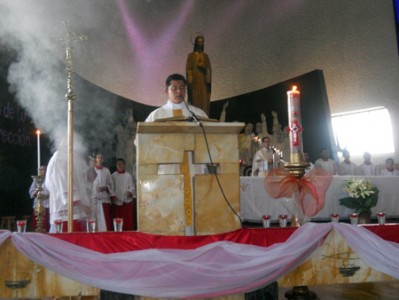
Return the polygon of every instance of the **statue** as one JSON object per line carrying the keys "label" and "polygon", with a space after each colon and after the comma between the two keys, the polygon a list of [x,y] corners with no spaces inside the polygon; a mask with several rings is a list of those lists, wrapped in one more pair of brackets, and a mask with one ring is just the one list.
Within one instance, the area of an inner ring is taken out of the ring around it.
{"label": "statue", "polygon": [[281,142],[283,137],[282,134],[281,126],[278,120],[278,114],[276,111],[272,111],[273,121],[273,130],[272,128],[273,135],[273,139],[276,144]]}
{"label": "statue", "polygon": [[211,77],[212,73],[210,61],[208,55],[204,51],[204,37],[201,35],[197,35],[195,39],[194,48],[193,52],[188,55],[186,65],[186,70],[188,93],[188,103],[202,109],[209,115],[209,111],[211,91]]}
{"label": "statue", "polygon": [[253,154],[254,150],[253,145],[253,124],[251,123],[247,123],[244,129],[244,133],[243,133],[239,135],[239,155],[240,159],[245,166],[251,165],[252,163]]}
{"label": "statue", "polygon": [[262,123],[261,132],[261,137],[263,137],[268,136],[268,132],[267,128],[266,117],[264,113],[262,113],[261,116]]}
{"label": "statue", "polygon": [[227,108],[229,104],[227,100],[223,105],[223,107],[219,120],[221,122],[225,122],[226,118],[226,108]]}

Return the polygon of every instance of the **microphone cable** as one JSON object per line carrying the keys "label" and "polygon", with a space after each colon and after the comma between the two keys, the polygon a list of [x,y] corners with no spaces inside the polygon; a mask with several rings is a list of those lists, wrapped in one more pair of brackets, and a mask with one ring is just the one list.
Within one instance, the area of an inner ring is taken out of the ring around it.
{"label": "microphone cable", "polygon": [[208,155],[217,183],[224,199],[227,204],[231,210],[235,215],[239,219],[241,228],[242,228],[243,221],[242,220],[240,216],[232,206],[230,202],[228,200],[225,194],[223,189],[215,166],[213,162],[212,155],[211,155],[208,141],[205,129],[202,123],[194,113],[190,109],[186,102],[184,100],[186,107],[191,115],[192,119],[196,121],[196,122],[200,127],[202,131],[204,138]]}

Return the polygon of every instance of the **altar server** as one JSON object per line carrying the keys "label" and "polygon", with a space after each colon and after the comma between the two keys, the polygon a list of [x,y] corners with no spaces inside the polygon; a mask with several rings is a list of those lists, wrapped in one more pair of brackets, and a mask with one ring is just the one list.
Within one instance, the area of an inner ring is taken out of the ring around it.
{"label": "altar server", "polygon": [[95,160],[95,167],[96,177],[93,183],[92,196],[94,215],[97,221],[98,231],[107,231],[111,230],[112,226],[111,219],[111,203],[110,198],[113,193],[113,184],[111,176],[109,169],[103,166],[104,158],[102,154],[97,154]]}
{"label": "altar server", "polygon": [[114,194],[115,195],[111,196],[113,207],[113,217],[118,218],[123,218],[123,230],[134,230],[133,226],[134,220],[133,212],[134,198],[136,198],[136,194],[134,185],[132,177],[130,173],[126,172],[125,167],[125,162],[123,158],[118,158],[116,164],[117,170],[112,174],[112,178],[114,187]]}

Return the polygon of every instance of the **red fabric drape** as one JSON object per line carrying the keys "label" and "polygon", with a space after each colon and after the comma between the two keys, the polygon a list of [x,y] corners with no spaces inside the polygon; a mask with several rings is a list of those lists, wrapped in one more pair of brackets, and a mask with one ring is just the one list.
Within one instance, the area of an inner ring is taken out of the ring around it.
{"label": "red fabric drape", "polygon": [[[214,235],[194,236],[168,236],[149,234],[138,232],[111,232],[89,233],[74,233],[52,234],[52,236],[89,249],[103,253],[113,253],[154,248],[161,249],[194,249],[207,244],[219,241],[228,241],[265,247],[270,246],[276,243],[282,243],[286,241],[297,228],[270,228],[266,229],[260,228],[252,229],[240,229],[232,232]],[[377,235],[386,240],[399,243],[399,224],[388,224],[390,225],[378,226],[370,225],[365,227]]]}

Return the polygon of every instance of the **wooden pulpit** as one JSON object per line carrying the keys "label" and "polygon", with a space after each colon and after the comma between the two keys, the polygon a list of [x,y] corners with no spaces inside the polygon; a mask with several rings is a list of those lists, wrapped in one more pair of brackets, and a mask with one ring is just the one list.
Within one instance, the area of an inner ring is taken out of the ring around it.
{"label": "wooden pulpit", "polygon": [[240,221],[236,214],[240,213],[240,186],[238,134],[246,124],[240,123],[230,123],[202,122],[202,127],[198,123],[169,121],[167,122],[139,122],[137,128],[137,218],[138,230],[142,232],[167,235],[200,235],[221,233],[230,231],[240,228]]}

